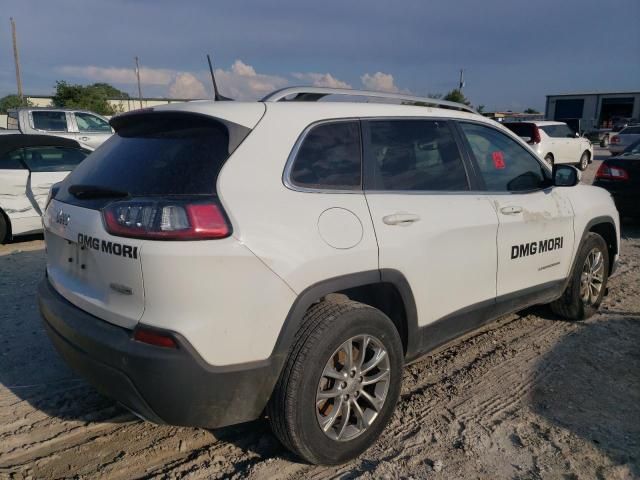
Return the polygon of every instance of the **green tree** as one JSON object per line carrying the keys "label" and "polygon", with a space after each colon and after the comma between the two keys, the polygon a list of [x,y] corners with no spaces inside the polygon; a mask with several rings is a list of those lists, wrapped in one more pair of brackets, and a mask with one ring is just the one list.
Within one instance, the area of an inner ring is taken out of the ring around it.
{"label": "green tree", "polygon": [[53,104],[58,107],[84,109],[89,110],[104,115],[114,115],[118,110],[111,105],[106,101],[110,98],[119,98],[117,99],[129,98],[129,95],[106,83],[97,83],[90,85],[70,84],[65,81],[57,81],[53,98]]}
{"label": "green tree", "polygon": [[444,96],[443,99],[449,101],[460,103],[470,106],[471,102],[467,99],[460,89],[453,89]]}
{"label": "green tree", "polygon": [[539,114],[540,112],[532,108],[526,108],[528,109],[524,110],[524,113],[529,114]]}
{"label": "green tree", "polygon": [[29,106],[33,105],[25,97],[22,101],[19,96],[11,94],[13,95],[8,95],[4,97],[0,98],[0,113],[6,114],[9,109],[17,108],[22,107]]}

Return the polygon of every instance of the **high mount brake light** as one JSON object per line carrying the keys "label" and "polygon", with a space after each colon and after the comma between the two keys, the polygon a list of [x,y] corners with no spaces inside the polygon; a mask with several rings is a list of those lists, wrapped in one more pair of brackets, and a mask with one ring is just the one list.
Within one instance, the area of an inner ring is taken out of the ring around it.
{"label": "high mount brake light", "polygon": [[231,230],[221,207],[215,200],[204,202],[200,201],[144,200],[131,200],[110,204],[102,211],[106,230],[113,235],[133,238],[165,240],[200,240],[224,238],[230,235]]}
{"label": "high mount brake light", "polygon": [[596,173],[596,179],[624,180],[628,180],[629,176],[626,170],[622,168],[608,165],[606,162],[603,162],[598,169]]}

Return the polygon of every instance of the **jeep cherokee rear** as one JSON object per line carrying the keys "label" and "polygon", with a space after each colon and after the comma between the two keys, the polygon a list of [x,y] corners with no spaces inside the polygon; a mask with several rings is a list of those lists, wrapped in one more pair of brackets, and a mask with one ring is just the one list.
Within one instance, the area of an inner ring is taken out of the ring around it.
{"label": "jeep cherokee rear", "polygon": [[[553,309],[571,320],[586,318],[598,309],[619,250],[619,219],[609,195],[602,189],[577,184],[578,172],[572,167],[556,166],[553,174],[514,134],[458,104],[396,95],[395,100],[427,102],[441,108],[373,103],[279,101],[284,99],[315,100],[330,94],[353,95],[352,91],[295,87],[273,94],[260,103],[194,102],[121,115],[111,121],[117,133],[54,190],[44,218],[48,276],[39,287],[40,306],[49,335],[64,359],[98,388],[150,421],[169,424],[215,427],[251,420],[266,413],[277,437],[294,452],[312,463],[340,463],[356,456],[371,445],[387,424],[399,395],[402,365],[498,316],[537,303],[552,302]],[[367,97],[387,94],[355,92]]]}

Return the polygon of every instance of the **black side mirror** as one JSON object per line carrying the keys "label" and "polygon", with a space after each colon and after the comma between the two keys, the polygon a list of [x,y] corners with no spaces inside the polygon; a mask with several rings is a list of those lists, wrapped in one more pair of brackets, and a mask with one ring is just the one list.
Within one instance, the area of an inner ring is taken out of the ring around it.
{"label": "black side mirror", "polygon": [[580,175],[578,169],[574,167],[569,165],[559,164],[554,164],[552,172],[553,184],[554,186],[563,187],[569,187],[574,186],[578,183],[580,179]]}

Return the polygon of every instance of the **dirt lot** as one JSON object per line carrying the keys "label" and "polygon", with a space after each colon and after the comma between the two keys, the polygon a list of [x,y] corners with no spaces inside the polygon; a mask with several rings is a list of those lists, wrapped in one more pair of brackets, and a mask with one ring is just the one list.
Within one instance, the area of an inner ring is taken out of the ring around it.
{"label": "dirt lot", "polygon": [[[610,291],[600,314],[583,323],[558,321],[546,308],[531,309],[500,320],[440,350],[405,369],[402,397],[393,420],[377,444],[355,461],[340,467],[325,468],[298,463],[271,435],[264,421],[213,431],[152,425],[141,421],[98,393],[76,376],[58,359],[41,326],[33,293],[44,269],[44,248],[39,238],[0,247],[0,478],[95,478],[267,478],[290,479],[325,478],[414,478],[613,479],[640,478],[640,225],[625,224],[620,273],[610,281]],[[589,181],[598,162],[594,162],[584,180]]]}

